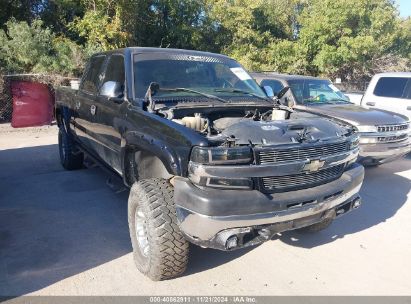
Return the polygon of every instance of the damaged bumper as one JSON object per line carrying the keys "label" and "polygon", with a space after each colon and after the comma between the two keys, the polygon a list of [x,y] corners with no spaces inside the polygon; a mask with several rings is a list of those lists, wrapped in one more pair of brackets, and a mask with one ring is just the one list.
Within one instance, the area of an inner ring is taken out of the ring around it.
{"label": "damaged bumper", "polygon": [[207,188],[201,189],[195,186],[186,178],[179,177],[175,179],[175,189],[174,198],[176,205],[177,216],[181,230],[190,241],[200,246],[224,250],[230,250],[254,245],[270,239],[275,233],[307,226],[319,222],[327,218],[332,218],[346,213],[360,205],[359,191],[364,177],[364,170],[361,165],[353,164],[344,172],[340,178],[329,183],[306,189],[280,193],[266,194],[256,190],[223,190]]}

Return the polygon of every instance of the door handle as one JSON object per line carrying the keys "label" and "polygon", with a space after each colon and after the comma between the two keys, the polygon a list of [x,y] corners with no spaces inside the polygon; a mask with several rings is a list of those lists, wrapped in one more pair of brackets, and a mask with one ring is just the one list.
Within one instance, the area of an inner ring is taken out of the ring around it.
{"label": "door handle", "polygon": [[91,114],[94,115],[96,114],[96,106],[95,105],[91,105],[90,110]]}
{"label": "door handle", "polygon": [[371,106],[375,106],[375,102],[366,102],[366,105]]}
{"label": "door handle", "polygon": [[407,110],[410,110],[411,112],[411,106],[409,106],[408,105]]}

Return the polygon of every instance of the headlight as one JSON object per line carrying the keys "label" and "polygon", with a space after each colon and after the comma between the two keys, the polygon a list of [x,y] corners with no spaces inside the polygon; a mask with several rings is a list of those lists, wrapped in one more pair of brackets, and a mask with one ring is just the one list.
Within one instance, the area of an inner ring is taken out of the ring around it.
{"label": "headlight", "polygon": [[202,164],[233,164],[250,163],[252,159],[252,153],[250,147],[234,147],[230,148],[222,147],[200,147],[198,146],[193,148],[191,155],[191,161]]}
{"label": "headlight", "polygon": [[[251,147],[201,147],[197,146],[192,149],[191,156],[192,166],[198,166],[199,164],[212,165],[239,164],[249,164],[253,160]],[[223,189],[253,189],[253,180],[250,178],[230,178],[195,175],[189,167],[190,174],[189,175],[190,180],[195,184],[199,186]]]}
{"label": "headlight", "polygon": [[366,133],[371,133],[378,132],[378,130],[376,126],[363,126],[359,125],[361,126],[356,126],[356,127],[359,132]]}
{"label": "headlight", "polygon": [[376,137],[361,137],[360,142],[362,144],[373,144],[378,142],[378,138]]}
{"label": "headlight", "polygon": [[354,149],[358,147],[360,142],[360,136],[358,135],[353,135],[353,137],[351,139],[350,146],[350,150]]}
{"label": "headlight", "polygon": [[212,177],[202,177],[201,179],[200,177],[200,181],[198,184],[199,186],[203,186],[222,189],[248,189],[248,190],[253,188],[253,182],[251,178],[242,178],[232,179],[228,178]]}

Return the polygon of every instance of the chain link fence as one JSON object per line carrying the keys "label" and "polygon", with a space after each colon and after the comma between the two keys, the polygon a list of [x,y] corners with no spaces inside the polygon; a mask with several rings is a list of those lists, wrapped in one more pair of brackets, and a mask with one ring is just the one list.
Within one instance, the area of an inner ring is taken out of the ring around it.
{"label": "chain link fence", "polygon": [[0,76],[0,123],[3,123],[10,122],[12,118],[12,97],[10,83],[10,79],[1,75]]}

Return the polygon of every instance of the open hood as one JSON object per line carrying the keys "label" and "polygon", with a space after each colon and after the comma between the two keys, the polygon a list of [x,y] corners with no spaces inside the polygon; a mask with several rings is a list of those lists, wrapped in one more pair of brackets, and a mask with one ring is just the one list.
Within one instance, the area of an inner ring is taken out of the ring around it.
{"label": "open hood", "polygon": [[343,127],[337,125],[329,121],[320,119],[302,119],[298,120],[262,121],[243,120],[233,124],[225,129],[221,135],[233,138],[237,144],[242,145],[250,144],[257,145],[274,145],[289,144],[299,142],[308,142],[325,141],[345,136],[350,131]]}

